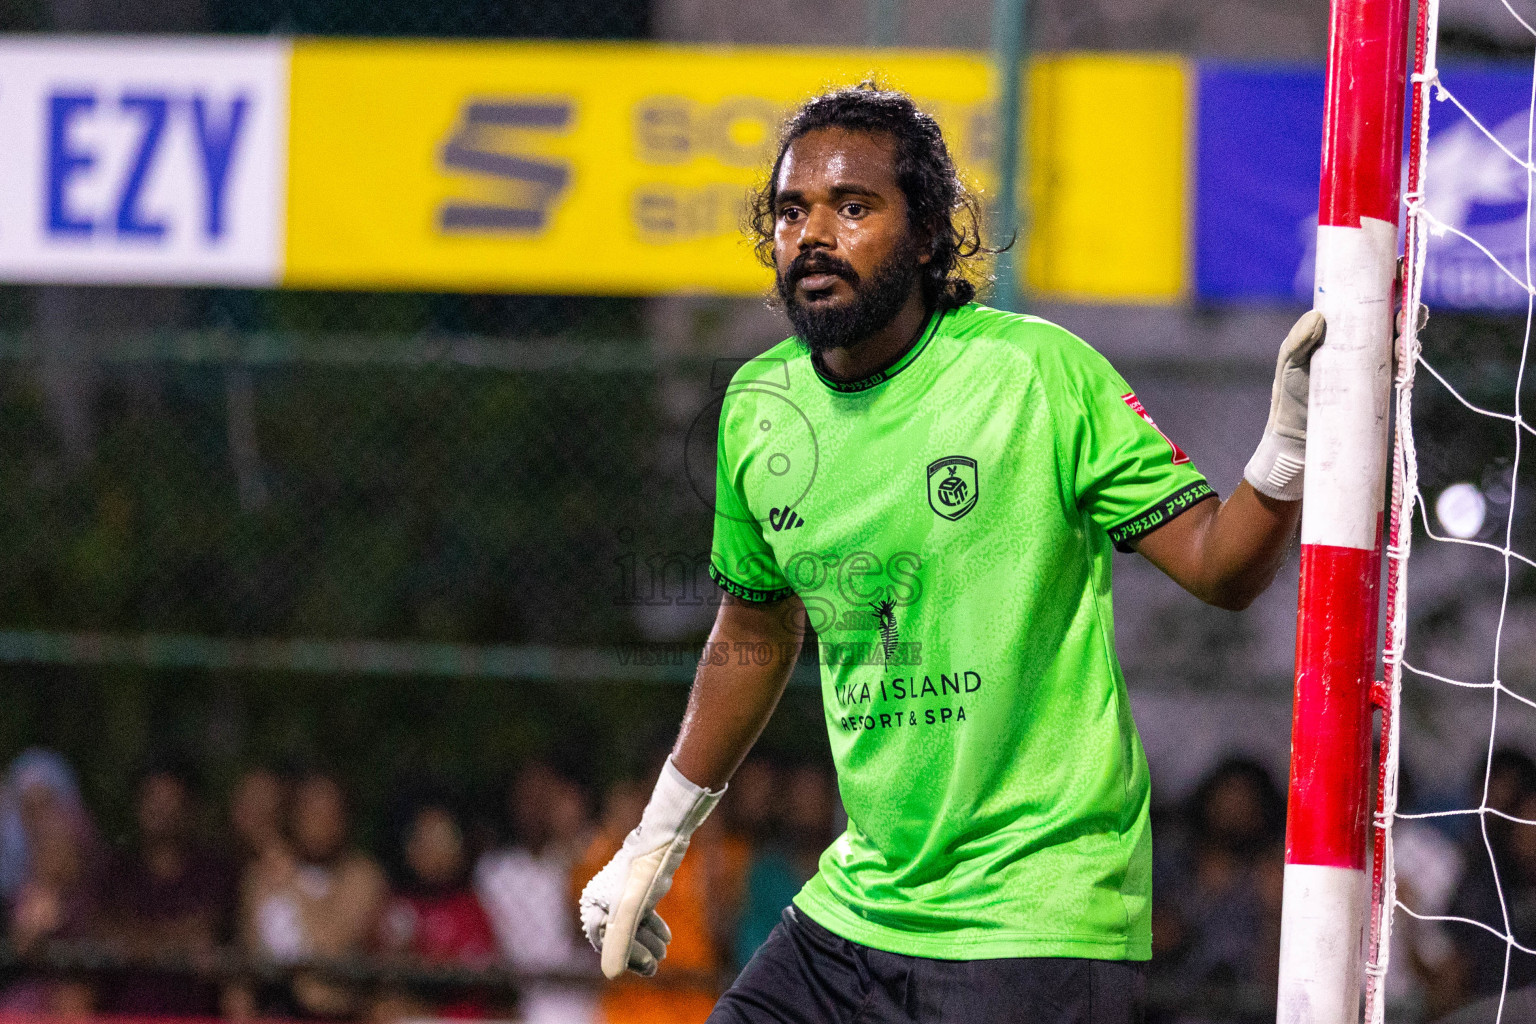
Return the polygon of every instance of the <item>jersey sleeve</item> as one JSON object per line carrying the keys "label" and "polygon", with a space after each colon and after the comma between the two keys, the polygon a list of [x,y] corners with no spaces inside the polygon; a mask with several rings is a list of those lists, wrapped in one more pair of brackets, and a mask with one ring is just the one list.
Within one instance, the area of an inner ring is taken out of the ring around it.
{"label": "jersey sleeve", "polygon": [[784,599],[793,592],[763,534],[762,521],[751,512],[741,486],[742,475],[739,456],[732,456],[731,430],[736,418],[732,403],[728,401],[721,417],[718,441],[714,524],[709,573],[712,580],[721,588],[740,600],[755,603],[770,603]]}
{"label": "jersey sleeve", "polygon": [[1131,552],[1133,543],[1216,493],[1180,447],[1162,433],[1128,384],[1101,355],[1074,337],[1061,361],[1061,391],[1071,398],[1066,413],[1078,418],[1069,430],[1070,441],[1066,447],[1077,505],[1104,529],[1118,550]]}

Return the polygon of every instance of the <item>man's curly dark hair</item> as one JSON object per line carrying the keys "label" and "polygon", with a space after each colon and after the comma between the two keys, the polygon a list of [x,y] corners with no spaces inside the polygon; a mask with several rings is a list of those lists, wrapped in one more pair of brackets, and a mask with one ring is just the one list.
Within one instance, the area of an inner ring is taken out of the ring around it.
{"label": "man's curly dark hair", "polygon": [[906,199],[911,229],[933,239],[930,262],[924,266],[922,279],[923,299],[929,308],[947,309],[960,307],[974,299],[977,283],[990,280],[977,264],[984,257],[1003,250],[985,247],[980,236],[981,214],[978,199],[961,181],[937,122],[903,92],[883,88],[870,79],[857,85],[828,92],[806,101],[782,126],[777,155],[767,180],[750,194],[746,220],[759,261],[774,270],[773,250],[778,176],[787,150],[796,140],[815,130],[832,129],[883,135],[894,140],[896,151],[895,177]]}

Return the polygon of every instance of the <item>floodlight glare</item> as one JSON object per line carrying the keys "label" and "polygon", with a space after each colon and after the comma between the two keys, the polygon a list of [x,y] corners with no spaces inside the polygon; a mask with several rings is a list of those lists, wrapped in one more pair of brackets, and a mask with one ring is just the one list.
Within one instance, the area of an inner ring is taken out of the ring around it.
{"label": "floodlight glare", "polygon": [[1449,486],[1440,493],[1435,504],[1436,516],[1445,532],[1458,539],[1468,539],[1476,536],[1484,523],[1486,511],[1486,501],[1481,491],[1472,483],[1460,482]]}

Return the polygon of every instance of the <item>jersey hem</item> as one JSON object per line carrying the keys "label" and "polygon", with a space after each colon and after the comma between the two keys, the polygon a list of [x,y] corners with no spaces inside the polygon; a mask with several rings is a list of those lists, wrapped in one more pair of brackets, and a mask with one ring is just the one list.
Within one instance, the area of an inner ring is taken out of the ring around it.
{"label": "jersey hem", "polygon": [[1215,490],[1202,478],[1187,485],[1130,519],[1108,531],[1110,539],[1117,550],[1123,553],[1131,553],[1134,549],[1130,543],[1163,526],[1205,499],[1216,495]]}
{"label": "jersey hem", "polygon": [[859,917],[842,904],[810,891],[809,885],[794,898],[794,905],[819,925],[848,941],[874,949],[901,955],[943,960],[982,960],[1033,957],[1052,957],[1134,961],[1151,960],[1151,938],[1141,939],[1034,933],[1000,929],[967,929],[939,936],[920,935],[879,926]]}
{"label": "jersey hem", "polygon": [[775,603],[793,594],[793,589],[789,587],[773,589],[762,589],[749,587],[733,580],[720,571],[710,562],[708,573],[712,581],[723,590],[740,600],[757,604]]}

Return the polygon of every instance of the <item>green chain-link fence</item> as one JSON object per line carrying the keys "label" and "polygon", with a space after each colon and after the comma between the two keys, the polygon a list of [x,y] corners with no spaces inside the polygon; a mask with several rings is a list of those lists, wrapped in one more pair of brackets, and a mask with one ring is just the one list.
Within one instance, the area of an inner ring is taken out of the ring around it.
{"label": "green chain-link fence", "polygon": [[663,354],[629,301],[487,297],[180,293],[167,311],[137,309],[142,292],[67,291],[72,317],[61,327],[51,310],[59,294],[7,291],[0,342],[0,676],[10,693],[0,750],[43,740],[66,747],[111,799],[128,783],[122,770],[168,746],[205,754],[216,774],[252,757],[316,754],[348,768],[360,793],[382,792],[413,763],[476,781],[499,779],[520,755],[595,736],[594,777],[625,770],[676,716],[718,596],[705,571],[712,516],[714,420],[733,362]]}
{"label": "green chain-link fence", "polygon": [[[465,675],[550,675],[538,665],[552,647],[602,648],[695,634],[708,620],[684,611],[660,628],[646,607],[698,604],[710,522],[708,461],[684,458],[690,425],[700,446],[711,440],[709,361],[659,358],[646,341],[633,338],[510,339],[437,333],[423,336],[202,330],[75,337],[64,359],[36,332],[11,332],[0,342],[0,558],[0,658],[61,658],[73,643],[79,659],[218,666],[249,656],[282,668],[330,658],[340,670],[435,671]],[[294,640],[329,643],[238,648],[216,642]],[[566,659],[567,669],[602,676],[603,666]]]}

